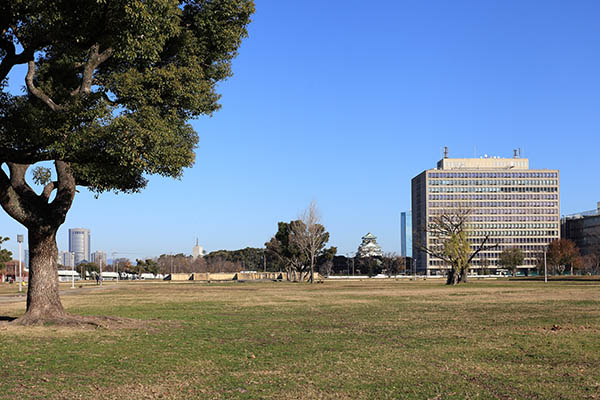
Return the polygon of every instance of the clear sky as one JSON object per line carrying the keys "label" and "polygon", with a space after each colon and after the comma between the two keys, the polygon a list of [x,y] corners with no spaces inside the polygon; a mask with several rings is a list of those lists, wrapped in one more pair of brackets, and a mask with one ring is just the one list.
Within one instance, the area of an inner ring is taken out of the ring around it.
{"label": "clear sky", "polygon": [[[68,227],[86,227],[92,230],[92,248],[132,258],[174,252],[190,253],[196,237],[207,251],[263,245],[275,232],[277,221],[294,219],[314,198],[318,204],[331,240],[341,254],[356,250],[362,236],[371,231],[385,251],[399,251],[399,213],[410,209],[410,179],[423,170],[434,167],[445,144],[453,157],[490,155],[511,156],[513,148],[521,148],[533,168],[558,168],[561,172],[561,214],[593,209],[600,198],[598,171],[600,136],[600,2],[595,0],[493,1],[304,0],[300,1],[256,0],[257,11],[247,37],[233,66],[235,75],[220,86],[223,108],[213,116],[192,122],[200,136],[196,165],[178,182],[154,177],[145,192],[135,195],[103,195],[97,200],[82,188],[58,237],[59,248],[66,251]],[[26,231],[2,212],[0,216],[0,235],[12,237],[7,248],[16,250],[15,235]],[[23,86],[22,73],[16,72],[12,77],[11,88]]]}

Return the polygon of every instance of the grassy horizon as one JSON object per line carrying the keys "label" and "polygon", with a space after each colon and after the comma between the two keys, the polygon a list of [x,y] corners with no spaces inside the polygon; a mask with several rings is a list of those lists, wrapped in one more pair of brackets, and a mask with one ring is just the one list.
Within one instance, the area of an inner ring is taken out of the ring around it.
{"label": "grassy horizon", "polygon": [[[83,315],[108,315],[150,321],[147,325],[115,330],[0,325],[0,398],[182,398],[294,399],[298,398],[531,399],[600,399],[600,284],[593,282],[478,281],[449,288],[440,281],[366,280],[331,282],[316,285],[285,283],[231,283],[219,284],[151,282],[107,283],[100,291],[88,286],[62,298],[67,311]],[[0,317],[16,317],[24,312],[24,303],[0,303]]]}

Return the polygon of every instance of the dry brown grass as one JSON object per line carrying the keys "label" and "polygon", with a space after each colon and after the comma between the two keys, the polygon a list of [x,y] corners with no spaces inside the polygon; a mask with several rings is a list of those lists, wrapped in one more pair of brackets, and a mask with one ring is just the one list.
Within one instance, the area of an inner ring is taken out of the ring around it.
{"label": "dry brown grass", "polygon": [[[62,297],[67,311],[88,315],[110,315],[158,322],[152,329],[82,330],[52,327],[0,327],[0,350],[4,355],[0,378],[0,398],[21,398],[182,399],[195,398],[220,399],[239,398],[306,399],[361,398],[597,399],[600,392],[600,299],[600,287],[597,283],[476,281],[465,286],[447,287],[440,280],[417,281],[374,280],[360,282],[336,281],[318,285],[283,283],[232,283],[222,284],[150,282],[105,283],[104,289],[85,288]],[[2,304],[3,316],[19,316],[24,310],[24,303]],[[14,350],[17,336],[29,343],[27,355]]]}

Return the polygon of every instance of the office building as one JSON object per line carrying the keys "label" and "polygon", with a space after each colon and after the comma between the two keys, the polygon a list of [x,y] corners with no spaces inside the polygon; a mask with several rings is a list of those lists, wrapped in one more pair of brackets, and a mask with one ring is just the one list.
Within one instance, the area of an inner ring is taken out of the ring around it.
{"label": "office building", "polygon": [[70,268],[75,266],[75,254],[71,252],[64,251],[60,251],[59,250],[57,263],[61,266]]}
{"label": "office building", "polygon": [[593,254],[600,254],[600,202],[598,202],[596,209],[566,216],[561,219],[561,236],[574,242],[579,249],[582,256]]}
{"label": "office building", "polygon": [[424,246],[430,249],[442,245],[427,231],[436,216],[455,214],[459,210],[468,212],[468,237],[472,247],[478,247],[487,236],[489,245],[496,246],[480,253],[471,264],[474,269],[484,268],[493,271],[499,267],[498,257],[505,248],[518,247],[524,252],[525,259],[519,270],[531,270],[535,268],[538,256],[550,242],[560,238],[560,206],[559,171],[548,169],[529,169],[529,160],[519,156],[517,150],[512,158],[489,157],[475,158],[449,158],[446,148],[444,158],[438,162],[437,168],[424,171],[412,179],[413,256],[418,273],[441,274],[450,267],[443,261],[433,257],[423,250]]}
{"label": "office building", "polygon": [[74,253],[75,257],[75,266],[82,262],[89,262],[91,259],[90,248],[91,250],[91,235],[89,229],[79,228],[69,229],[69,252]]}
{"label": "office building", "polygon": [[107,255],[105,252],[101,251],[97,251],[91,254],[91,261],[100,267],[106,267],[107,263]]}

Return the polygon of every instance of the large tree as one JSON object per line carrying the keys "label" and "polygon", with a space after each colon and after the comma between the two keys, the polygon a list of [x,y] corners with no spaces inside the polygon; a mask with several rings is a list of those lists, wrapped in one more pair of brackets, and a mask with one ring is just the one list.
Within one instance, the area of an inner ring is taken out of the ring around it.
{"label": "large tree", "polygon": [[278,222],[278,230],[274,236],[269,241],[265,243],[266,250],[268,254],[275,256],[278,262],[286,272],[288,280],[292,281],[303,280],[303,272],[304,267],[307,263],[306,253],[301,249],[293,239],[294,226],[302,221],[296,220],[289,223],[283,222]]}
{"label": "large tree", "polygon": [[[184,168],[193,165],[197,135],[187,121],[204,114],[210,115],[219,108],[215,84],[231,75],[231,63],[243,38],[254,7],[252,0],[110,0],[16,0],[0,2],[0,205],[8,214],[27,228],[30,254],[30,280],[27,297],[27,312],[16,322],[28,324],[51,320],[62,322],[70,319],[63,309],[58,293],[55,237],[73,201],[78,185],[98,194],[107,191],[131,193],[143,189],[150,174],[179,178]],[[8,73],[19,65],[26,66],[25,94],[14,95],[6,90]],[[28,181],[31,177],[27,172],[33,168],[33,181],[43,186],[37,191]]]}
{"label": "large tree", "polygon": [[321,223],[320,216],[316,204],[313,200],[307,209],[301,215],[299,219],[291,224],[291,238],[298,248],[304,252],[308,261],[310,275],[309,280],[310,284],[314,282],[314,269],[317,257],[324,249],[325,245],[329,239],[329,234]]}
{"label": "large tree", "polygon": [[524,255],[521,249],[517,247],[510,247],[504,249],[501,253],[499,257],[499,263],[504,266],[508,268],[511,272],[514,277],[517,271],[517,267],[523,264],[524,259]]}
{"label": "large tree", "polygon": [[[472,261],[479,253],[485,250],[496,248],[498,246],[489,244],[491,237],[487,235],[481,238],[476,242],[471,240],[469,226],[471,210],[467,209],[452,209],[445,213],[433,217],[427,228],[429,234],[431,238],[431,243],[418,243],[419,248],[427,253],[431,256],[442,260],[448,264],[447,284],[452,285],[462,282],[467,282],[468,271]],[[471,246],[471,242],[476,243]]]}
{"label": "large tree", "polygon": [[553,241],[548,245],[547,254],[547,263],[556,271],[560,274],[562,274],[567,266],[573,266],[573,263],[577,262],[580,256],[579,249],[576,247],[575,243],[567,239],[558,239]]}

